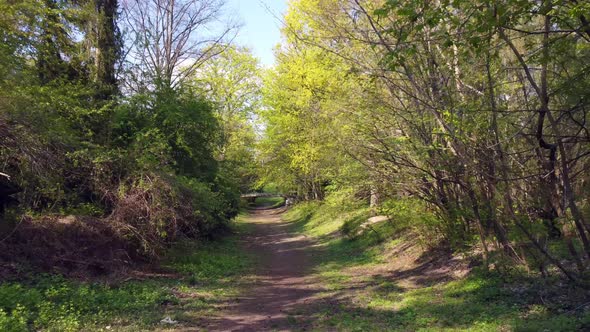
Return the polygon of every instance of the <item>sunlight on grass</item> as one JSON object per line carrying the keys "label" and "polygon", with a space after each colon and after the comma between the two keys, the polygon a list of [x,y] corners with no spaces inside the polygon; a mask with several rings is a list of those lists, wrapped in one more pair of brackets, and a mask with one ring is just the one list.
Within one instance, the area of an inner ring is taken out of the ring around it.
{"label": "sunlight on grass", "polygon": [[[385,292],[367,288],[354,296],[354,302],[343,302],[336,306],[325,308],[315,315],[317,331],[331,328],[340,331],[496,331],[579,331],[590,322],[590,315],[586,314],[580,317],[564,314],[551,313],[544,307],[537,305],[529,305],[509,292],[498,278],[486,279],[480,276],[475,275],[466,279],[414,290],[403,290],[387,281],[378,288],[392,290]],[[329,284],[328,293],[340,290],[351,279],[335,272],[326,272],[321,275],[334,284]]]}
{"label": "sunlight on grass", "polygon": [[[206,313],[214,311],[217,303],[239,293],[241,287],[239,279],[250,270],[254,262],[253,258],[238,249],[236,236],[232,236],[220,241],[205,242],[185,241],[173,246],[162,265],[172,272],[180,274],[180,278],[172,277],[161,277],[138,281],[130,281],[112,285],[95,282],[82,282],[67,280],[58,276],[43,275],[27,281],[3,283],[0,287],[0,331],[15,332],[34,330],[55,331],[96,331],[105,330],[106,326],[118,331],[140,331],[157,329],[163,316],[170,316],[181,323],[195,323]],[[237,225],[238,231],[244,231],[245,227]]]}
{"label": "sunlight on grass", "polygon": [[257,197],[255,201],[255,205],[258,207],[263,207],[271,209],[273,208],[277,208],[283,206],[285,203],[285,199],[282,197]]}
{"label": "sunlight on grass", "polygon": [[[365,218],[368,214],[366,208],[355,206],[338,207],[329,204],[303,203],[291,209],[286,215],[286,219],[293,223],[294,229],[316,239],[323,250],[317,257],[316,274],[323,282],[325,290],[319,297],[327,299],[340,299],[335,303],[318,307],[313,316],[315,330],[363,331],[578,331],[590,325],[590,314],[575,315],[571,312],[557,312],[535,302],[540,300],[534,293],[526,296],[514,294],[499,275],[480,272],[475,272],[466,278],[449,282],[441,282],[434,285],[407,289],[385,276],[381,277],[362,276],[363,270],[381,266],[387,262],[391,250],[397,246],[411,240],[391,223],[383,223],[351,239],[345,237],[341,229],[347,225],[359,225],[353,218]],[[527,287],[540,287],[532,279]],[[351,273],[351,267],[361,272]]]}

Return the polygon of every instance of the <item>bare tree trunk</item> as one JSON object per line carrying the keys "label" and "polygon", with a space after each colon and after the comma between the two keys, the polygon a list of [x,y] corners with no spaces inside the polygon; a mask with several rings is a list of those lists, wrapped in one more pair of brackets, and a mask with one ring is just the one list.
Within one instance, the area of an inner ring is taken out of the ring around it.
{"label": "bare tree trunk", "polygon": [[[561,170],[561,174],[565,198],[568,206],[572,214],[572,216],[580,238],[587,256],[590,260],[590,242],[586,233],[585,222],[584,217],[577,205],[571,183],[566,150],[562,140],[558,139],[557,143],[561,156],[560,160]],[[548,118],[555,133],[559,133],[559,129],[556,122],[553,118],[551,114],[548,114]]]}
{"label": "bare tree trunk", "polygon": [[117,92],[117,87],[116,70],[115,66],[119,58],[121,45],[119,32],[117,26],[117,18],[118,0],[95,0],[95,8],[98,20],[96,29],[97,33],[96,39],[95,64],[96,75],[94,79],[100,86],[99,98],[104,99],[108,99]]}

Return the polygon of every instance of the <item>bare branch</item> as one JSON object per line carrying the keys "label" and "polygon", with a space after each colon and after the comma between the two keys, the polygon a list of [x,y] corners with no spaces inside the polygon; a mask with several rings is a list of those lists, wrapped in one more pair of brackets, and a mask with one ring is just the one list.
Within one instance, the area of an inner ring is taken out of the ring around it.
{"label": "bare branch", "polygon": [[137,72],[132,77],[140,82],[132,82],[138,85],[152,88],[157,85],[175,88],[181,84],[192,72],[206,61],[217,54],[215,50],[224,49],[223,45],[229,44],[236,36],[238,25],[230,21],[221,21],[225,2],[221,0],[127,0],[122,2],[125,18],[124,22],[133,36],[128,59],[129,67]]}

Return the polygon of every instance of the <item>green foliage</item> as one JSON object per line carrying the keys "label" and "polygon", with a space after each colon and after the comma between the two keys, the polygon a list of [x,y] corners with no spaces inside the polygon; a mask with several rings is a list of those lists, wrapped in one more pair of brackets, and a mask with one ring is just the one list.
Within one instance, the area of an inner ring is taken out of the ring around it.
{"label": "green foliage", "polygon": [[217,165],[212,154],[217,138],[218,123],[214,116],[210,104],[189,90],[185,91],[164,90],[154,95],[135,95],[127,103],[121,104],[116,112],[114,134],[116,138],[114,143],[121,146],[130,146],[135,154],[140,169],[152,169],[162,167],[167,167],[180,175],[190,176],[211,182],[215,177]]}
{"label": "green foliage", "polygon": [[[413,254],[402,249],[415,247],[416,232],[429,217],[423,203],[417,200],[408,199],[386,204],[390,209],[397,208],[403,210],[391,215],[396,217],[407,216],[411,220],[387,229],[388,222],[375,226],[375,230],[383,235],[378,241],[373,231],[366,231],[352,240],[333,232],[350,223],[357,214],[367,216],[364,206],[344,205],[339,209],[317,202],[309,202],[296,205],[287,212],[287,219],[293,222],[296,229],[313,238],[319,250],[314,256],[315,276],[324,283],[324,290],[318,297],[338,300],[299,309],[317,330],[364,331],[494,331],[502,330],[527,331],[549,330],[554,331],[576,331],[588,329],[589,314],[573,302],[587,306],[582,290],[559,282],[530,276],[520,270],[508,275],[476,268],[466,277],[456,280],[428,280],[425,270],[432,262],[429,258],[424,263],[408,261]],[[336,202],[338,196],[346,197],[344,191],[331,193],[326,200]],[[424,257],[430,258],[437,252],[426,252]],[[407,267],[403,265],[417,263],[417,267]],[[419,223],[415,229],[411,222]],[[550,300],[540,301],[539,296]],[[411,217],[413,211],[417,216]]]}
{"label": "green foliage", "polygon": [[[41,218],[45,214],[70,214],[108,219],[117,235],[123,228],[131,256],[138,252],[152,256],[180,236],[207,236],[227,226],[239,209],[240,172],[233,173],[233,168],[244,161],[251,169],[253,133],[247,130],[236,141],[247,138],[229,162],[220,163],[219,150],[224,143],[225,129],[231,121],[216,114],[224,102],[198,88],[178,84],[174,89],[156,84],[148,91],[126,91],[122,94],[115,78],[115,63],[122,63],[119,29],[116,25],[117,1],[0,1],[0,35],[5,42],[0,48],[0,109],[0,172],[8,174],[19,191],[14,197],[18,202],[9,213],[15,220],[25,213]],[[124,68],[118,68],[121,73],[121,81],[132,85],[136,78]],[[252,57],[247,57],[246,75],[250,75]]]}
{"label": "green foliage", "polygon": [[[532,249],[542,262],[554,264],[571,279],[582,279],[590,249],[587,221],[587,171],[589,151],[586,143],[588,130],[587,63],[590,38],[588,5],[579,3],[510,1],[495,3],[480,1],[357,1],[344,6],[337,2],[306,0],[292,1],[285,17],[284,42],[277,51],[277,66],[265,77],[264,100],[268,107],[261,114],[267,124],[265,136],[259,147],[266,167],[262,182],[275,184],[285,191],[295,191],[304,199],[323,199],[330,186],[354,188],[353,195],[383,205],[379,211],[392,217],[392,222],[378,226],[393,229],[412,228],[422,242],[431,246],[442,240],[454,248],[473,248],[496,255],[512,256],[506,248],[523,246]],[[582,242],[582,248],[569,249],[569,256],[553,251],[537,250],[555,238],[564,244]],[[342,230],[353,239],[365,221],[361,217],[349,219]],[[502,262],[514,261],[513,257],[505,257]],[[568,263],[558,264],[563,257]]]}
{"label": "green foliage", "polygon": [[230,184],[224,183],[222,179],[217,179],[215,183],[211,185],[205,184],[191,178],[185,177],[180,177],[178,182],[192,193],[194,210],[195,215],[203,216],[207,220],[206,225],[212,225],[209,227],[216,228],[215,224],[221,221],[227,223],[237,215],[239,202],[240,197],[236,187]]}
{"label": "green foliage", "polygon": [[230,47],[206,63],[195,72],[192,85],[212,102],[215,114],[220,124],[220,143],[213,153],[220,162],[220,172],[224,178],[238,185],[240,192],[248,192],[252,190],[258,177],[258,166],[255,156],[254,147],[257,139],[255,129],[258,124],[255,115],[262,106],[260,101],[261,79],[261,71],[258,61],[251,53],[249,49],[237,47]]}
{"label": "green foliage", "polygon": [[380,214],[387,215],[390,219],[390,223],[393,224],[398,232],[402,232],[408,230],[417,237],[422,244],[426,246],[432,245],[436,245],[438,236],[444,233],[442,222],[440,218],[421,200],[413,198],[394,198],[383,202],[378,209]]}
{"label": "green foliage", "polygon": [[[350,79],[343,74],[348,68],[336,58],[325,52],[315,49],[301,49],[293,47],[285,49],[278,55],[278,66],[266,74],[263,93],[264,101],[268,108],[259,113],[266,123],[265,137],[258,146],[261,152],[261,159],[265,166],[262,170],[262,183],[275,185],[284,192],[296,191],[302,199],[320,199],[324,196],[327,184],[331,181],[337,181],[340,176],[345,177],[346,171],[356,162],[338,151],[337,142],[343,129],[337,118],[332,117],[340,105],[333,102],[346,92]],[[363,170],[357,168],[357,174],[363,174]]]}
{"label": "green foliage", "polygon": [[[236,278],[249,270],[253,263],[253,259],[238,248],[236,237],[231,237],[219,242],[182,242],[171,248],[164,260],[164,265],[172,271],[185,276],[182,280],[159,278],[110,284],[72,281],[59,276],[43,275],[29,281],[17,282],[5,282],[0,285],[0,331],[17,332],[33,330],[56,331],[102,331],[107,325],[116,330],[150,330],[157,329],[159,320],[168,315],[181,317],[187,311],[194,312],[212,310],[215,304],[203,301],[207,292],[214,293],[218,298],[230,295],[237,290]],[[185,298],[176,297],[179,292],[191,294]]]}

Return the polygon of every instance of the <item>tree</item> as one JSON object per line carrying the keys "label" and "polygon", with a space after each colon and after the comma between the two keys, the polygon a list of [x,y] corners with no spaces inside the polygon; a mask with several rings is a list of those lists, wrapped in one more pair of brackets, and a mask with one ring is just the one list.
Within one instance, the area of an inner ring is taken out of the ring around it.
{"label": "tree", "polygon": [[260,113],[266,124],[265,136],[260,145],[263,168],[264,181],[275,184],[285,192],[294,191],[303,199],[323,199],[326,188],[331,182],[338,182],[338,178],[346,173],[347,165],[353,163],[338,146],[339,140],[347,126],[334,116],[339,112],[340,103],[350,87],[350,77],[347,77],[347,66],[322,50],[295,44],[283,48],[277,52],[278,65],[274,70],[270,71],[265,79],[264,98],[267,108]]}
{"label": "tree", "polygon": [[230,22],[220,25],[224,4],[222,0],[128,0],[123,3],[125,28],[130,32],[129,58],[128,63],[130,77],[127,82],[130,89],[162,87],[176,88],[195,72],[204,62],[223,51],[228,41],[232,40],[236,32],[236,25]]}
{"label": "tree", "polygon": [[240,183],[240,189],[244,192],[251,190],[255,186],[258,176],[255,153],[256,135],[256,114],[261,108],[261,88],[262,84],[261,71],[258,61],[247,48],[229,47],[205,63],[195,71],[192,84],[213,102],[221,127],[221,143],[216,155],[221,164],[225,174],[233,179],[233,182]]}
{"label": "tree", "polygon": [[[545,274],[545,263],[554,264],[571,279],[578,278],[547,248],[551,240],[568,247],[569,257],[583,272],[585,264],[577,252],[578,242],[587,252],[587,218],[579,207],[586,205],[578,195],[584,193],[588,151],[588,100],[579,88],[589,83],[583,78],[587,70],[588,40],[584,21],[588,8],[576,2],[483,2],[359,1],[329,2],[301,0],[293,2],[285,21],[286,50],[303,50],[337,58],[346,74],[346,90],[336,95],[331,90],[329,81],[319,81],[309,95],[323,102],[313,112],[337,120],[346,129],[328,137],[336,149],[356,160],[381,184],[386,198],[401,195],[417,197],[426,202],[440,217],[439,232],[452,244],[463,245],[476,238],[486,256],[503,256],[522,263],[530,256],[541,257],[539,267]],[[273,117],[296,122],[298,133],[308,133],[317,123],[303,123],[302,103],[272,104]],[[306,95],[297,92],[300,88],[286,85],[280,88],[285,95],[273,99],[285,101]],[[303,73],[300,83],[333,65],[319,61],[306,61],[304,67],[312,63],[322,68],[313,73]],[[277,81],[294,80],[298,73],[279,72]],[[306,134],[302,143],[312,144],[314,135]]]}
{"label": "tree", "polygon": [[100,97],[107,99],[118,91],[118,84],[116,66],[119,61],[121,55],[122,41],[117,23],[118,15],[118,0],[94,0],[94,4],[96,12],[96,30],[95,65],[95,75],[94,80],[100,85],[101,93]]}
{"label": "tree", "polygon": [[[53,214],[80,214],[109,220],[108,225],[125,224],[112,232],[131,232],[121,236],[135,253],[151,254],[178,234],[189,235],[206,234],[222,226],[237,213],[239,194],[235,186],[221,178],[215,154],[220,142],[220,127],[211,102],[176,78],[177,70],[186,75],[197,67],[187,59],[200,53],[199,65],[212,54],[204,37],[199,45],[191,44],[202,34],[193,30],[213,22],[221,7],[221,1],[169,1],[166,8],[157,7],[168,30],[164,37],[167,54],[160,54],[161,71],[153,75],[157,80],[146,82],[153,90],[119,92],[118,79],[140,86],[144,84],[128,72],[120,72],[121,44],[118,22],[127,17],[118,17],[118,0],[32,0],[14,1],[0,0],[0,137],[0,171],[2,196],[14,194],[20,203],[7,214],[16,218],[32,210],[36,215]],[[136,1],[135,6],[154,9],[154,2]],[[157,29],[150,17],[145,16],[147,27]],[[219,45],[225,38],[223,32],[214,39]],[[136,51],[145,50],[144,44],[134,44]],[[3,174],[10,174],[12,183],[7,184]],[[143,38],[155,37],[144,29]],[[156,44],[150,52],[164,44]],[[161,85],[161,78],[169,82]]]}

